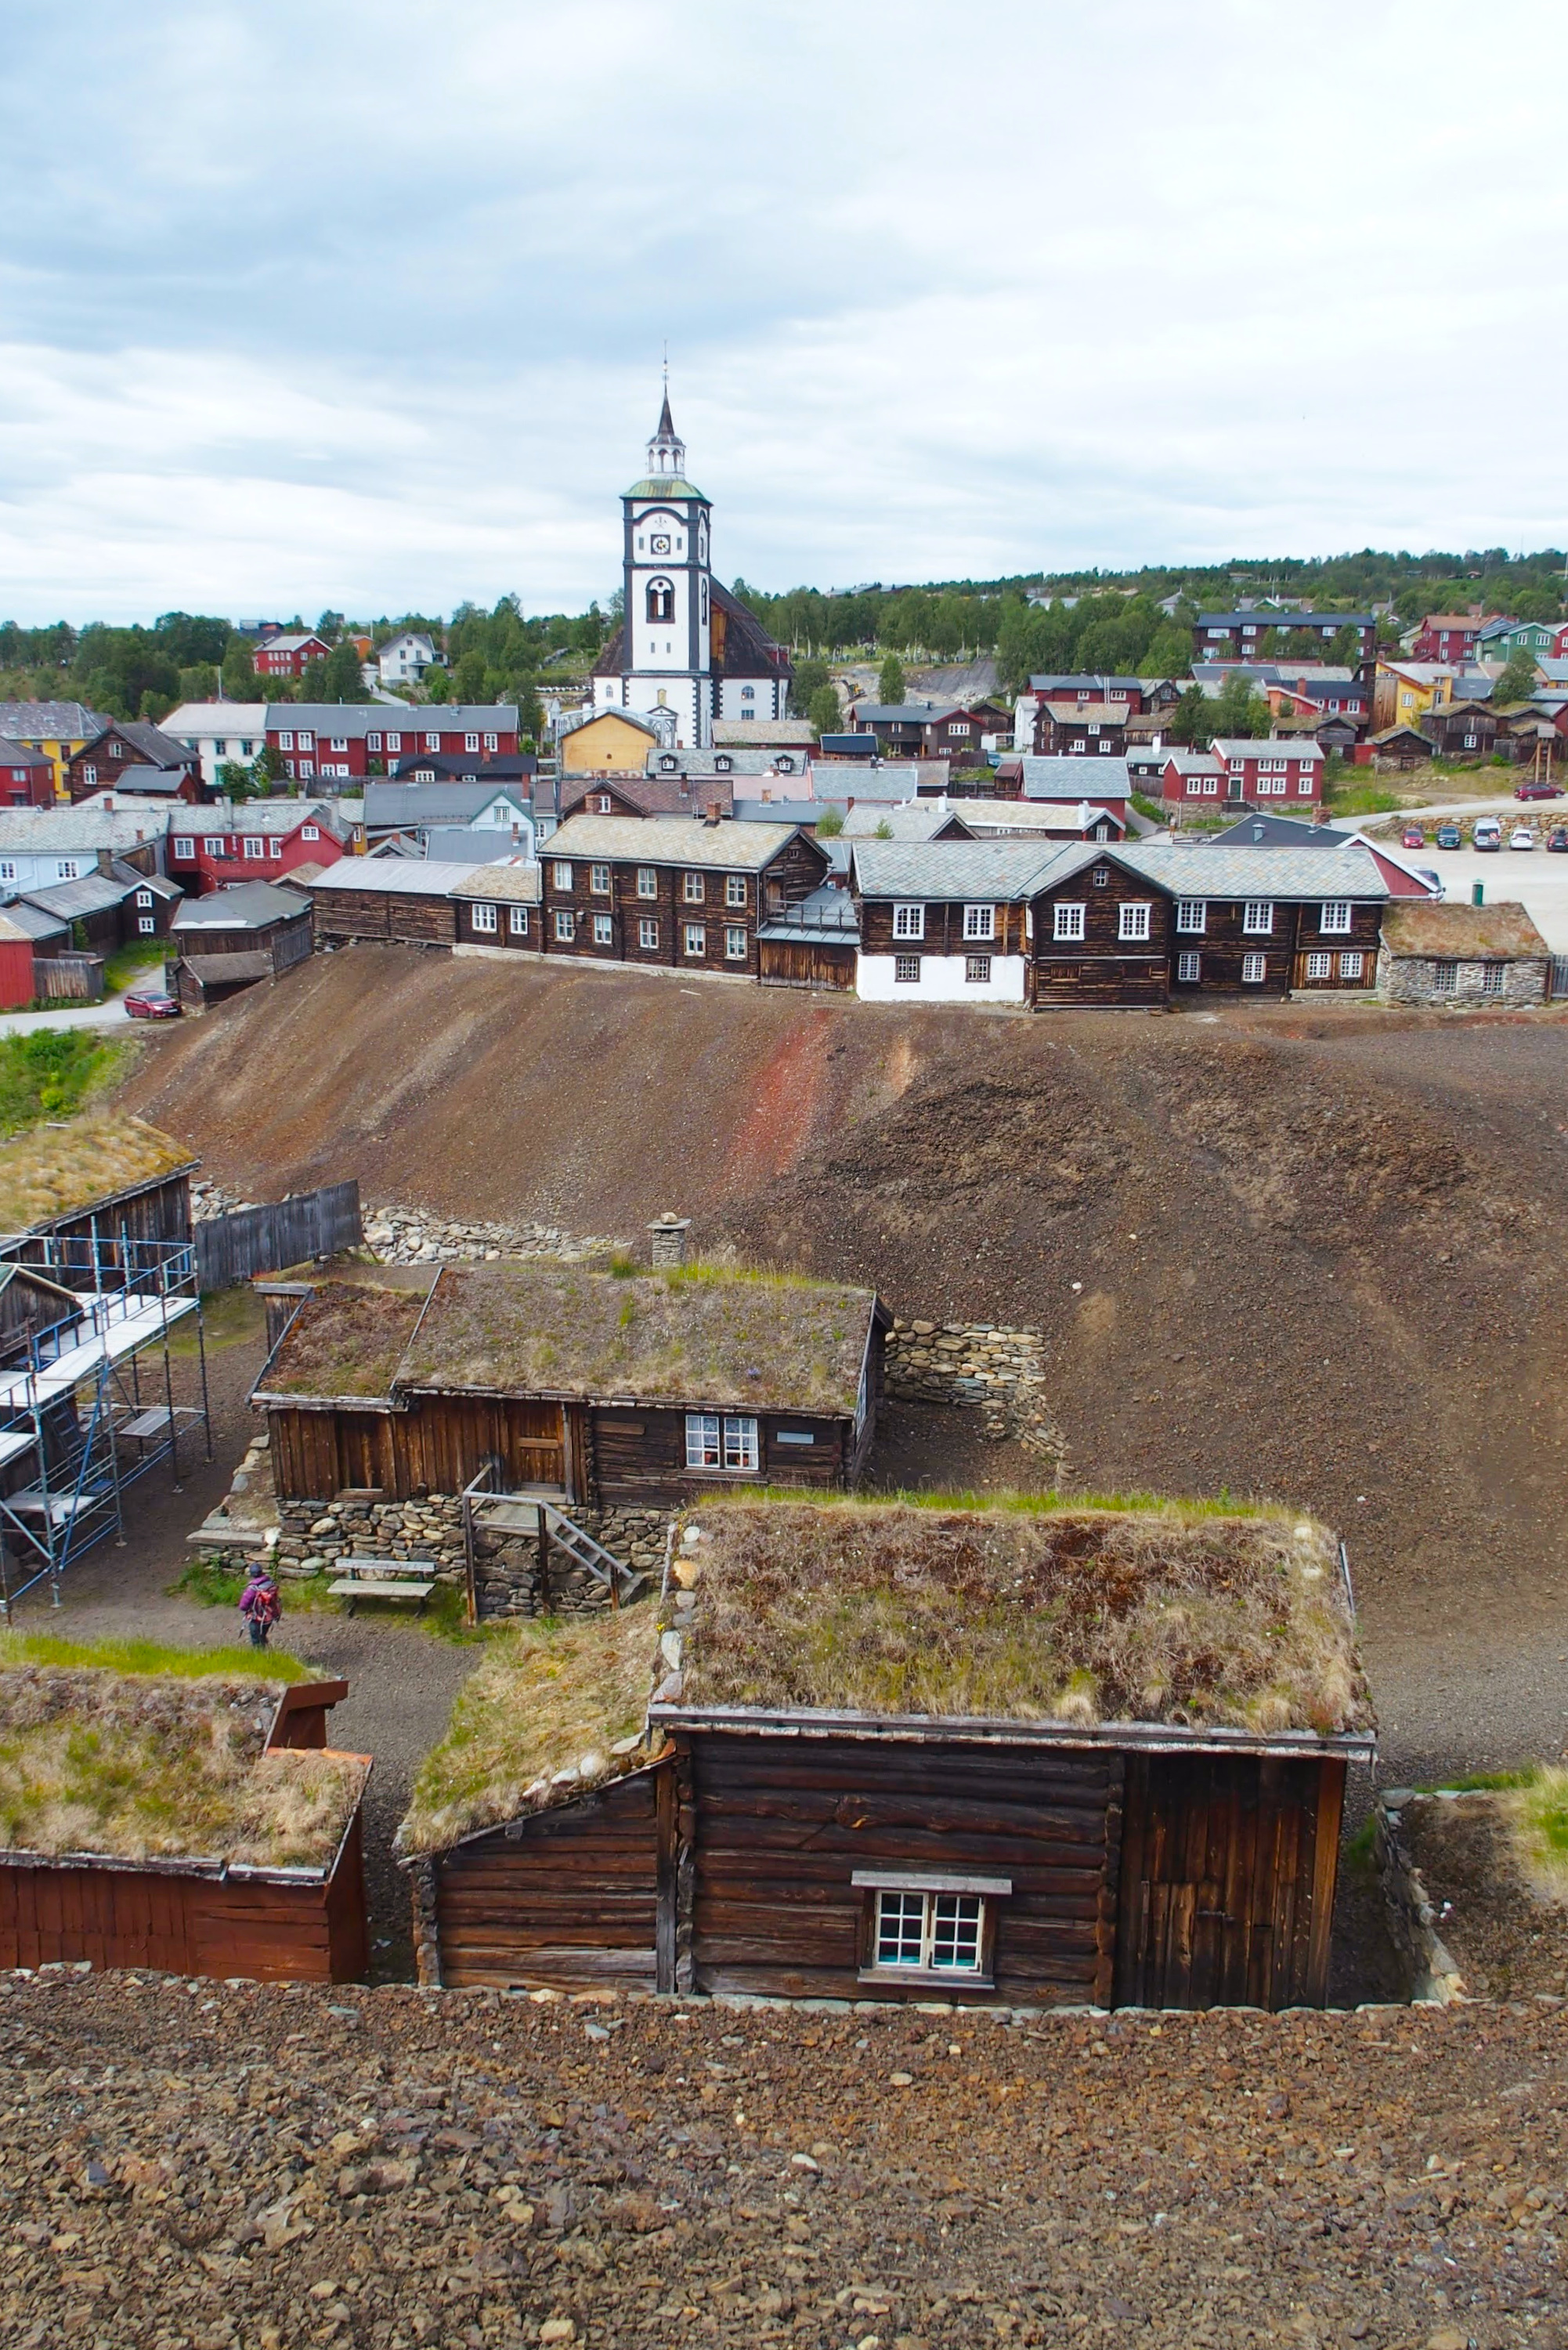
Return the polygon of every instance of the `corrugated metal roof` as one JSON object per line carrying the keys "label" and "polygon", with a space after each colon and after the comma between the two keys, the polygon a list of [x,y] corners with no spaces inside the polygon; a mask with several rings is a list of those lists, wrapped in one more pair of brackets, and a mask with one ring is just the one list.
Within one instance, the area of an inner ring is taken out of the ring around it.
{"label": "corrugated metal roof", "polygon": [[684,818],[607,816],[583,814],[570,816],[549,839],[545,853],[548,860],[607,858],[632,862],[735,869],[759,869],[772,860],[801,829],[795,825],[723,821],[715,827]]}

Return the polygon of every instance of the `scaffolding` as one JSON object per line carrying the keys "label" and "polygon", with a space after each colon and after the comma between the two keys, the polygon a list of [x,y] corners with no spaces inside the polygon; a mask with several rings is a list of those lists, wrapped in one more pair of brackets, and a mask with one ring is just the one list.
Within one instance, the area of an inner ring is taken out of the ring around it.
{"label": "scaffolding", "polygon": [[[0,1235],[0,1263],[75,1293],[75,1306],[52,1323],[0,1335],[0,1607],[9,1622],[13,1603],[47,1579],[54,1606],[61,1605],[60,1579],[67,1567],[109,1534],[123,1542],[125,1488],[166,1461],[175,1492],[181,1489],[180,1428],[201,1434],[210,1461],[213,1446],[199,1278],[193,1244],[102,1236],[96,1225],[88,1233]],[[171,1336],[186,1323],[194,1324],[201,1404],[176,1404]]]}

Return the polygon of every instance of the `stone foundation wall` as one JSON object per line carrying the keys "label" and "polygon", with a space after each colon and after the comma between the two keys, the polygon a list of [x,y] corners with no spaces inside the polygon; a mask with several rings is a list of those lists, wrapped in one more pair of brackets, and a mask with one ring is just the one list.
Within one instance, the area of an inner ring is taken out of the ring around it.
{"label": "stone foundation wall", "polygon": [[990,1325],[937,1324],[928,1320],[898,1318],[887,1335],[885,1345],[885,1388],[889,1399],[979,1408],[983,1415],[983,1433],[993,1441],[1012,1438],[1049,1464],[1054,1478],[1064,1473],[1066,1442],[1050,1419],[1045,1398],[1044,1339],[1038,1331]]}
{"label": "stone foundation wall", "polygon": [[1457,1798],[1418,1794],[1404,1789],[1385,1791],[1378,1798],[1375,1814],[1375,1859],[1384,1895],[1391,1939],[1409,1970],[1412,2001],[1418,2003],[1453,2004],[1466,1997],[1463,1977],[1435,1929],[1436,1912],[1422,1877],[1400,1832],[1406,1807]]}
{"label": "stone foundation wall", "polygon": [[1501,987],[1489,992],[1484,983],[1485,962],[1480,959],[1445,958],[1456,966],[1454,986],[1440,991],[1437,983],[1438,958],[1395,957],[1384,947],[1380,951],[1377,967],[1377,992],[1386,1001],[1441,1008],[1458,1004],[1487,1008],[1540,1006],[1546,999],[1549,964],[1544,957],[1503,961]]}

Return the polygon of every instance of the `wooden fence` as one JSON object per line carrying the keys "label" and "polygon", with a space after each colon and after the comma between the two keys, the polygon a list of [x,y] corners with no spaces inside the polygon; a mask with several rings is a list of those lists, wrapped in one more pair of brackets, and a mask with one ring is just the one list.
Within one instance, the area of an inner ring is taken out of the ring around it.
{"label": "wooden fence", "polygon": [[80,954],[61,954],[54,956],[35,955],[33,962],[34,996],[41,1002],[98,1003],[104,993],[104,960],[101,956]]}
{"label": "wooden fence", "polygon": [[360,1243],[363,1234],[358,1183],[353,1180],[194,1224],[193,1229],[198,1269],[202,1290],[224,1289],[260,1273],[275,1273],[314,1258],[328,1256]]}

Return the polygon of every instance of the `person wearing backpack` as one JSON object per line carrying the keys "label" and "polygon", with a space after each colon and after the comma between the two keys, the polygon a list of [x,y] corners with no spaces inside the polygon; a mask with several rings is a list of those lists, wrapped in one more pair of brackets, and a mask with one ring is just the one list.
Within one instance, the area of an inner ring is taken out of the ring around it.
{"label": "person wearing backpack", "polygon": [[271,1628],[281,1619],[282,1610],[279,1590],[265,1561],[255,1561],[250,1567],[248,1579],[239,1603],[240,1611],[248,1629],[250,1644],[255,1648],[267,1648]]}

